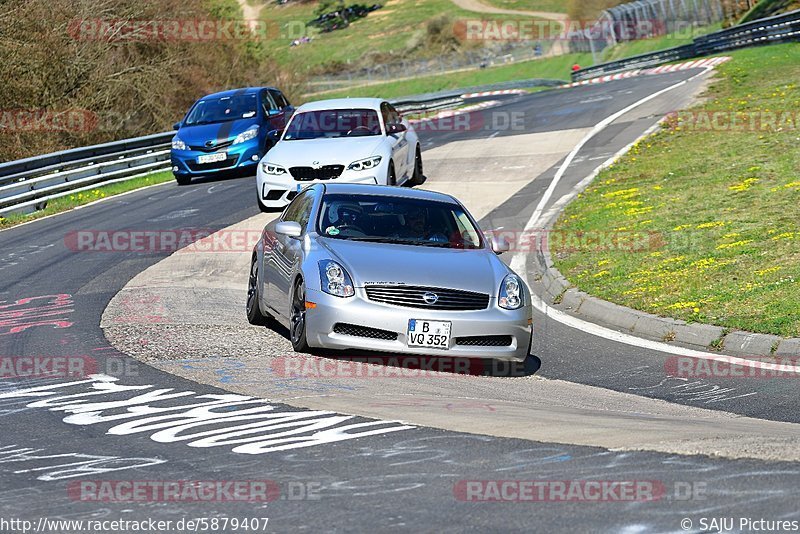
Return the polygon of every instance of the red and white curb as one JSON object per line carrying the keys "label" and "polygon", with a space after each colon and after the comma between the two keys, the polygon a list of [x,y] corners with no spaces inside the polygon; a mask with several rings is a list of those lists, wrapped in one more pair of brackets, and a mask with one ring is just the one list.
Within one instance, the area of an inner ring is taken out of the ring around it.
{"label": "red and white curb", "polygon": [[468,93],[461,95],[461,99],[465,99],[483,97],[489,96],[510,95],[518,95],[527,94],[527,91],[520,89],[510,89],[508,90],[500,90],[480,92],[472,93]]}
{"label": "red and white curb", "polygon": [[610,75],[606,75],[599,77],[572,83],[561,86],[561,88],[568,88],[596,84],[644,75],[653,75],[699,68],[711,68],[728,61],[733,58],[724,56],[698,60],[648,69],[638,69]]}
{"label": "red and white curb", "polygon": [[446,110],[438,112],[436,115],[418,119],[409,119],[408,122],[412,124],[416,124],[429,121],[434,121],[439,119],[452,117],[495,106],[502,102],[494,100],[480,103],[453,110]]}

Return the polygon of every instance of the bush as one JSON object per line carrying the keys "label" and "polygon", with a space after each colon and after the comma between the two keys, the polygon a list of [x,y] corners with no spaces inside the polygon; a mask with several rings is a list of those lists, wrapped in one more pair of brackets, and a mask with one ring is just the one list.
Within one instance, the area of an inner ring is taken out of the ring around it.
{"label": "bush", "polygon": [[[5,117],[0,122],[0,140],[5,148],[0,158],[11,160],[61,149],[165,131],[184,114],[193,101],[204,94],[232,87],[263,84],[280,86],[292,97],[301,95],[302,83],[294,73],[281,71],[276,64],[266,59],[259,41],[225,39],[206,41],[126,40],[101,40],[81,38],[77,29],[80,21],[111,20],[140,21],[207,20],[219,17],[242,18],[235,1],[218,0],[209,7],[207,0],[7,0],[0,15],[0,79],[4,80],[0,94],[0,111]],[[62,130],[23,127],[9,119],[23,110],[38,112],[59,112],[74,110],[92,118],[85,128]]]}

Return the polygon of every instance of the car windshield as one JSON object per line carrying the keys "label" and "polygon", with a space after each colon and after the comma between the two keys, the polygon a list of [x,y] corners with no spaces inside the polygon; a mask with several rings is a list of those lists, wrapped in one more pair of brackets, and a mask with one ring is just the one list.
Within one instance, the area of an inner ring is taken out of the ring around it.
{"label": "car windshield", "polygon": [[197,102],[190,112],[186,119],[185,125],[188,126],[225,122],[235,120],[252,118],[256,116],[257,112],[257,102],[255,94],[248,94],[244,95],[236,95],[217,98],[203,99]]}
{"label": "car windshield", "polygon": [[342,110],[325,110],[299,113],[294,116],[289,125],[283,140],[306,140],[322,138],[332,138],[366,136],[374,136],[382,134],[379,117],[376,111],[368,109],[344,109]]}
{"label": "car windshield", "polygon": [[324,197],[316,231],[321,235],[334,239],[460,249],[478,249],[484,247],[480,232],[459,204],[420,199],[388,197],[369,195],[347,195],[331,194]]}

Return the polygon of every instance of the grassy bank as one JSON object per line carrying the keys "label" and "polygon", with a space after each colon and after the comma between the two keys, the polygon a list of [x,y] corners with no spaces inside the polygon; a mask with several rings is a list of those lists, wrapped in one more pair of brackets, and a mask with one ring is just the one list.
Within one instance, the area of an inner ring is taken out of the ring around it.
{"label": "grassy bank", "polygon": [[603,61],[614,61],[629,57],[675,47],[691,44],[695,38],[722,29],[722,23],[696,28],[691,28],[678,32],[653,38],[621,43],[604,51],[603,56]]}
{"label": "grassy bank", "polygon": [[[620,304],[666,316],[742,330],[800,337],[800,218],[797,211],[800,200],[800,69],[796,43],[736,51],[731,62],[722,65],[705,103],[669,121],[662,131],[639,143],[629,154],[603,173],[563,213],[555,229],[572,234],[590,231],[619,235],[627,231],[650,237],[648,246],[636,251],[554,247],[555,266],[576,286],[588,293]],[[739,125],[731,127],[733,116]]]}
{"label": "grassy bank", "polygon": [[507,9],[527,11],[537,11],[559,13],[566,13],[568,7],[566,0],[485,0],[484,3],[500,8]]}
{"label": "grassy bank", "polygon": [[0,230],[26,222],[58,213],[64,212],[83,205],[105,198],[156,184],[170,181],[174,179],[172,172],[159,172],[122,182],[98,187],[94,189],[72,194],[49,202],[44,210],[40,210],[29,215],[11,214],[5,217],[0,217]]}
{"label": "grassy bank", "polygon": [[574,63],[587,64],[591,62],[591,54],[571,54],[561,56],[492,67],[416,78],[322,93],[306,99],[372,96],[379,96],[385,98],[391,98],[437,91],[523,79],[536,78],[558,79],[566,81],[570,79],[570,68]]}
{"label": "grassy bank", "polygon": [[[324,33],[304,25],[315,18],[316,3],[291,3],[280,6],[272,2],[266,3],[259,16],[268,23],[269,31],[263,45],[270,58],[297,72],[312,74],[322,71],[333,72],[384,63],[387,59],[404,60],[433,57],[457,45],[456,39],[463,31],[458,20],[525,20],[530,18],[523,15],[503,15],[476,13],[458,8],[451,0],[395,0],[385,3],[384,7],[352,23],[345,29]],[[301,38],[305,33],[314,38],[311,42],[293,47],[289,46],[292,39]],[[435,35],[430,34],[429,23],[437,19],[442,22]],[[485,44],[480,42],[468,42],[459,47],[465,49]]]}

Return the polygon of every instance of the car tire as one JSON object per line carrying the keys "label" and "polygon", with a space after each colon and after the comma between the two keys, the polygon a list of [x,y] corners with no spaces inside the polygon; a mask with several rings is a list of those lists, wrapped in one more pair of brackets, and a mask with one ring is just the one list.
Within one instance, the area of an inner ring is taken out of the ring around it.
{"label": "car tire", "polygon": [[423,173],[423,166],[420,147],[417,145],[414,166],[414,171],[412,177],[409,181],[409,186],[418,186],[424,184],[426,180],[426,178]]}
{"label": "car tire", "polygon": [[260,308],[260,296],[258,280],[258,268],[257,257],[255,254],[252,259],[248,287],[248,291],[246,305],[246,311],[248,322],[253,325],[263,326],[266,325],[270,317],[262,312]]}
{"label": "car tire", "polygon": [[397,184],[395,170],[393,162],[390,162],[387,177],[387,185],[392,186],[396,186]]}
{"label": "car tire", "polygon": [[310,348],[307,342],[306,327],[305,285],[302,279],[298,279],[295,283],[293,288],[290,315],[290,340],[294,351],[300,353],[310,353]]}
{"label": "car tire", "polygon": [[191,182],[191,177],[188,176],[174,175],[176,181],[179,186],[185,186],[190,184]]}

